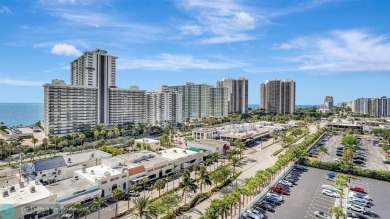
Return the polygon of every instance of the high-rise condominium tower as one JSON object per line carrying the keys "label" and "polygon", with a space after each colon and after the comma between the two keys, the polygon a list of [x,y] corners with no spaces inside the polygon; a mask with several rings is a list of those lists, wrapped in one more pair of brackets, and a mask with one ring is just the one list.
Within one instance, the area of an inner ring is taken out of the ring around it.
{"label": "high-rise condominium tower", "polygon": [[78,58],[71,62],[71,85],[76,86],[89,86],[98,88],[97,111],[97,120],[98,124],[109,124],[109,88],[115,87],[116,81],[116,61],[117,57],[113,56],[107,54],[107,51],[97,49],[94,51],[86,51]]}
{"label": "high-rise condominium tower", "polygon": [[228,77],[230,78],[225,78],[221,80],[217,81],[216,86],[219,87],[224,87],[228,88],[228,112],[231,113],[246,113],[248,110],[248,80],[244,78],[241,78],[235,79]]}
{"label": "high-rise condominium tower", "polygon": [[295,97],[296,85],[295,81],[291,80],[282,80],[274,79],[272,80],[268,80],[263,83],[261,83],[260,88],[260,107],[271,113],[290,114],[294,113],[295,109]]}
{"label": "high-rise condominium tower", "polygon": [[333,109],[334,104],[333,99],[333,97],[331,96],[325,96],[324,98],[323,105],[325,109]]}

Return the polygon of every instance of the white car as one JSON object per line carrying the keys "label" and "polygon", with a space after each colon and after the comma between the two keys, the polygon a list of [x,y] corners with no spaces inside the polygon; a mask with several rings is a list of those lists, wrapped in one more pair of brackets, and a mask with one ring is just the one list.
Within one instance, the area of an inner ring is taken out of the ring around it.
{"label": "white car", "polygon": [[280,183],[287,186],[291,187],[294,185],[292,183],[286,180],[281,180]]}
{"label": "white car", "polygon": [[348,197],[356,197],[367,200],[368,201],[372,201],[372,200],[369,195],[365,195],[367,194],[351,191],[349,191]]}
{"label": "white car", "polygon": [[322,194],[332,197],[338,198],[340,196],[335,192],[330,190],[324,189],[322,190]]}
{"label": "white car", "polygon": [[324,212],[320,211],[316,211],[314,212],[315,216],[316,216],[322,219],[331,219],[331,216]]}
{"label": "white car", "polygon": [[359,212],[364,214],[365,213],[365,209],[364,207],[352,204],[347,204],[347,209],[348,209]]}

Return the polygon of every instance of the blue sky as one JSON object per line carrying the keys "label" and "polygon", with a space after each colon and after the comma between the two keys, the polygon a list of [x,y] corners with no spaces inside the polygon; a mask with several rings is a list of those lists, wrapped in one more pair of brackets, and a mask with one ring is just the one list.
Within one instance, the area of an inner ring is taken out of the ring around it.
{"label": "blue sky", "polygon": [[118,87],[129,87],[135,84],[146,90],[156,90],[161,85],[180,85],[186,82],[205,83],[214,85],[216,81],[225,77],[245,77],[249,79],[249,103],[259,104],[259,84],[265,80],[275,78],[284,78],[297,80],[297,104],[321,104],[324,95],[334,95],[335,102],[348,101],[358,97],[390,96],[388,85],[390,80],[390,12],[390,1],[382,0],[215,0],[38,0],[0,0],[0,102],[43,102],[43,83],[48,82],[55,78],[64,79],[69,83],[69,63],[84,51],[99,48],[119,57],[117,83]]}

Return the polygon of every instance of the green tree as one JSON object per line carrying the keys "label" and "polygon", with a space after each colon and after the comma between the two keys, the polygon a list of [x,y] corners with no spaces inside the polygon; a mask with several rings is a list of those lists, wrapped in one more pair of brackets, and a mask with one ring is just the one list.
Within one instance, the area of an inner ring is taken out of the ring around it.
{"label": "green tree", "polygon": [[71,203],[65,206],[65,208],[67,211],[71,211],[74,219],[75,212],[78,212],[82,207],[82,206],[80,202],[74,202],[76,203]]}
{"label": "green tree", "polygon": [[187,194],[191,192],[196,193],[196,192],[198,188],[197,183],[196,185],[195,180],[191,179],[189,176],[185,175],[180,183],[180,187],[181,187],[183,192],[182,193],[182,197],[184,197],[185,203],[186,205],[186,200]]}
{"label": "green tree", "polygon": [[100,135],[100,132],[97,130],[95,130],[94,133],[95,141],[97,141]]}
{"label": "green tree", "polygon": [[118,203],[119,201],[123,196],[124,195],[122,190],[118,188],[117,187],[114,191],[113,190],[111,195],[112,197],[116,202],[115,214],[115,218],[117,217],[118,211]]}
{"label": "green tree", "polygon": [[158,179],[155,183],[154,185],[157,190],[158,190],[159,194],[160,197],[161,193],[160,195],[161,188],[162,190],[165,186],[165,181],[162,179]]}
{"label": "green tree", "polygon": [[199,179],[200,185],[200,190],[202,194],[202,187],[205,185],[211,185],[212,183],[210,179],[210,176],[206,170],[207,169],[203,166],[200,167]]}
{"label": "green tree", "polygon": [[110,139],[112,139],[114,135],[114,132],[110,130],[109,132],[108,130],[107,137]]}
{"label": "green tree", "polygon": [[131,218],[140,219],[149,219],[156,218],[158,214],[157,211],[156,207],[151,204],[149,200],[149,197],[140,197],[138,198],[133,200],[134,205],[133,212],[130,214],[134,217]]}
{"label": "green tree", "polygon": [[106,202],[106,200],[102,198],[97,198],[99,199],[95,199],[92,205],[93,205],[93,207],[98,209],[98,219],[100,219],[100,212],[101,208]]}
{"label": "green tree", "polygon": [[339,217],[343,217],[345,216],[343,210],[340,206],[335,206],[329,209],[329,213],[335,216],[336,218],[337,219],[341,218]]}
{"label": "green tree", "polygon": [[[130,192],[137,192],[142,188],[139,184],[135,183],[133,183],[129,185],[128,188],[128,194],[130,194]],[[129,195],[128,202],[128,209],[130,209],[130,199],[131,199]]]}
{"label": "green tree", "polygon": [[86,137],[87,136],[83,133],[81,133],[80,132],[79,137],[81,141],[82,146],[84,142],[84,141]]}

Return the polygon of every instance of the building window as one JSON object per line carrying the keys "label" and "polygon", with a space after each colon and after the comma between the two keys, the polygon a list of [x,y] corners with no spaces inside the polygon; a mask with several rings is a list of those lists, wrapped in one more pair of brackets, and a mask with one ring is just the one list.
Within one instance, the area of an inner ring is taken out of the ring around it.
{"label": "building window", "polygon": [[156,178],[156,174],[152,174],[154,175],[151,175],[147,178],[152,179]]}
{"label": "building window", "polygon": [[119,177],[114,177],[116,178],[112,178],[111,181],[111,182],[115,181],[119,179]]}
{"label": "building window", "polygon": [[123,190],[127,189],[126,188],[126,183],[127,182],[123,183]]}
{"label": "building window", "polygon": [[107,183],[107,181],[102,181],[101,183],[102,185]]}
{"label": "building window", "polygon": [[122,175],[122,178],[125,178],[126,176],[127,175]]}

